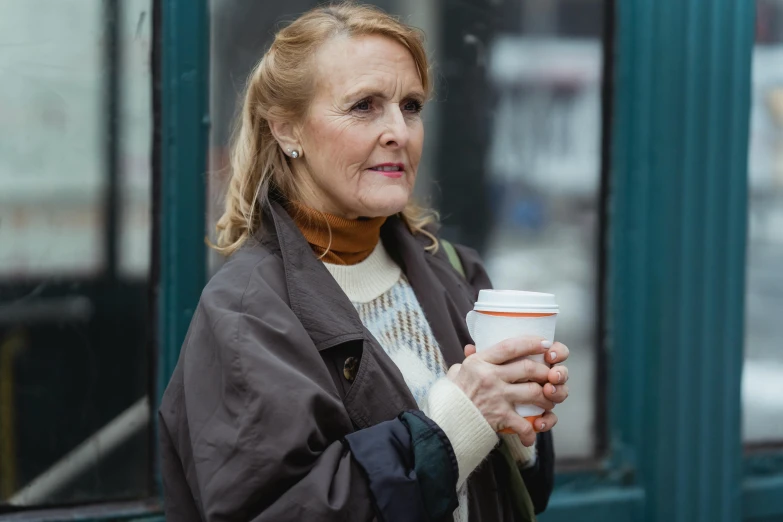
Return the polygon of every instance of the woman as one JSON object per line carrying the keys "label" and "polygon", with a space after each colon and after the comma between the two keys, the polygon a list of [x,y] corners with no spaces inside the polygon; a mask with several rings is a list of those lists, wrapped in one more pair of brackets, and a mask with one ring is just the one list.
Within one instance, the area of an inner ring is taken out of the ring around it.
{"label": "woman", "polygon": [[[232,173],[216,249],[231,257],[205,288],[159,412],[167,520],[252,521],[506,521],[530,519],[545,507],[552,487],[553,453],[550,431],[557,420],[552,408],[567,397],[567,368],[533,363],[520,357],[543,352],[552,364],[566,360],[568,348],[544,339],[512,339],[476,355],[463,319],[481,289],[491,285],[474,251],[458,246],[464,277],[449,262],[435,235],[432,216],[409,202],[422,150],[424,131],[420,112],[431,91],[428,67],[419,33],[374,8],[348,4],[314,9],[283,29],[250,76],[231,159]],[[534,403],[548,411],[533,425],[514,412],[515,403]]]}

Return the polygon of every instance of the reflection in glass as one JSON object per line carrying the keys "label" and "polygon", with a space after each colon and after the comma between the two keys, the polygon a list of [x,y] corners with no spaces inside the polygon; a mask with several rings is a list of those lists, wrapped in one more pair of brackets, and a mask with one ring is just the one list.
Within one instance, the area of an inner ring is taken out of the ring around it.
{"label": "reflection in glass", "polygon": [[123,0],[120,14],[122,22],[122,44],[119,49],[121,66],[119,72],[120,111],[118,120],[119,132],[118,140],[120,196],[121,209],[119,218],[118,251],[119,270],[124,276],[143,278],[148,276],[151,257],[151,200],[152,106],[150,80],[152,46],[150,0]]}
{"label": "reflection in glass", "polygon": [[150,491],[148,376],[148,285],[147,278],[149,223],[149,143],[152,137],[149,101],[151,74],[148,62],[151,0],[88,2],[80,0],[15,0],[3,2],[0,20],[0,114],[0,378],[0,513],[28,506],[146,497]]}
{"label": "reflection in glass", "polygon": [[[441,211],[444,236],[480,250],[496,287],[555,292],[562,309],[557,338],[572,347],[570,399],[556,410],[561,420],[555,431],[558,457],[592,457],[595,446],[595,345],[600,159],[600,98],[603,1],[597,0],[439,0],[380,0],[373,3],[424,30],[437,81],[434,99],[424,109],[426,136],[416,193]],[[276,5],[235,0],[212,0],[211,162],[209,234],[213,234],[220,208],[231,122],[247,74],[269,44],[276,25],[318,4],[313,0],[299,0]],[[214,272],[222,260],[213,254],[210,267]]]}
{"label": "reflection in glass", "polygon": [[749,167],[749,222],[747,255],[745,349],[742,392],[743,408],[743,433],[745,442],[758,443],[783,441],[783,301],[783,1],[758,1],[757,42],[754,49],[752,81],[753,96]]}
{"label": "reflection in glass", "polygon": [[[100,44],[103,28],[101,10],[76,1],[62,2],[49,9],[50,2],[17,2],[5,3],[0,21],[2,87],[2,117],[0,121],[0,241],[0,273],[5,277],[37,277],[49,275],[91,275],[103,268],[102,222],[104,218],[100,197],[106,188],[106,177],[102,171],[103,141],[99,115],[102,105],[102,50]],[[78,21],[81,31],[70,31],[68,20]]]}
{"label": "reflection in glass", "polygon": [[490,72],[498,97],[487,160],[487,172],[492,226],[488,236],[485,258],[495,286],[555,293],[561,308],[556,338],[571,347],[569,400],[557,408],[559,423],[554,433],[559,457],[586,457],[592,454],[595,442],[594,419],[596,296],[600,170],[600,91],[602,52],[600,40],[504,35],[496,39],[492,49]]}

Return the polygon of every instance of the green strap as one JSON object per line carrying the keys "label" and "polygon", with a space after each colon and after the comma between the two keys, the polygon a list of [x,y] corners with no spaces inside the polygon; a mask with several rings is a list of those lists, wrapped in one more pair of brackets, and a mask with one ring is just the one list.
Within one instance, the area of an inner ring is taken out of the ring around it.
{"label": "green strap", "polygon": [[[520,517],[523,522],[536,522],[535,512],[532,500],[522,477],[518,465],[509,450],[505,442],[503,442],[499,449],[505,460],[509,471],[509,490],[515,507]],[[463,264],[453,244],[446,240],[441,239],[440,242],[452,266],[463,278],[467,279]]]}
{"label": "green strap", "polygon": [[453,244],[446,240],[441,239],[440,243],[448,257],[450,263],[455,270],[462,275],[463,278],[467,279],[463,264]]}
{"label": "green strap", "polygon": [[499,450],[504,457],[509,470],[509,482],[508,487],[512,497],[512,501],[520,517],[523,522],[536,522],[535,511],[532,500],[520,472],[519,467],[504,441],[500,446]]}

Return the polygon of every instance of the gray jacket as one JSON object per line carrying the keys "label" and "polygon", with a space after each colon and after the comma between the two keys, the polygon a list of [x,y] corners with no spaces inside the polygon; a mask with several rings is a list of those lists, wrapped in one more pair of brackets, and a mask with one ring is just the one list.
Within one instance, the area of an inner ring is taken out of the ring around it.
{"label": "gray jacket", "polygon": [[[159,412],[161,457],[167,521],[385,521],[450,520],[455,501],[456,461],[447,438],[418,408],[397,367],[363,325],[351,303],[311,249],[280,203],[274,202],[265,210],[265,232],[230,258],[204,289]],[[491,286],[475,251],[458,246],[467,277],[455,272],[444,253],[430,254],[425,249],[429,239],[412,235],[398,217],[391,217],[382,228],[383,244],[408,278],[449,366],[463,361],[463,346],[471,342],[464,320],[480,289]],[[499,452],[494,450],[468,481],[471,522],[519,521],[508,492],[508,468]],[[522,474],[537,512],[544,510],[552,489],[554,457],[550,434],[538,435],[538,464]]]}

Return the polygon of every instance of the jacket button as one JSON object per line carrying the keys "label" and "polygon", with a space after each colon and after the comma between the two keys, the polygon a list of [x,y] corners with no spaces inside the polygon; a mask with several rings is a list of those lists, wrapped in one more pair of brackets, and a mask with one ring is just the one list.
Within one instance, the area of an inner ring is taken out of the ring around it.
{"label": "jacket button", "polygon": [[343,371],[344,376],[347,381],[352,382],[355,380],[356,376],[359,366],[359,360],[354,357],[348,357],[345,361]]}

